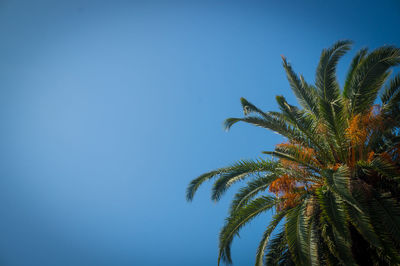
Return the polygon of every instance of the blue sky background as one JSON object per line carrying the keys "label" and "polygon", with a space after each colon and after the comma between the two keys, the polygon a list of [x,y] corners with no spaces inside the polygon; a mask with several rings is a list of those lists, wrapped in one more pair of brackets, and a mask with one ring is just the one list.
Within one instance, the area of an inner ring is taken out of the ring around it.
{"label": "blue sky background", "polygon": [[[400,45],[400,4],[395,1],[238,1],[13,1],[1,0],[0,5],[0,197],[0,265],[8,266],[175,265],[216,265],[218,237],[233,192],[228,193],[217,205],[210,201],[210,183],[203,186],[192,203],[185,202],[185,189],[190,180],[204,172],[246,158],[257,158],[262,150],[272,149],[282,139],[273,133],[245,125],[237,125],[228,133],[222,130],[222,121],[229,116],[242,116],[239,98],[244,97],[266,110],[278,110],[273,96],[281,93],[294,103],[282,68],[280,54],[285,55],[297,71],[304,74],[311,83],[321,50],[339,39],[351,39],[355,41],[354,49],[339,63],[340,80],[355,50],[365,46],[373,48],[386,44]],[[247,226],[233,245],[234,265],[251,265],[254,260],[255,249],[269,218],[268,213]]]}

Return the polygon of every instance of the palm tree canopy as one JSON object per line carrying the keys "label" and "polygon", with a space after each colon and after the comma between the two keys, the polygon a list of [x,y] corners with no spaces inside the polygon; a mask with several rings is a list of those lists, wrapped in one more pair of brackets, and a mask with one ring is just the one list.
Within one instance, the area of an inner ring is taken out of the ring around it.
{"label": "palm tree canopy", "polygon": [[351,48],[352,41],[343,40],[322,51],[316,73],[314,84],[308,83],[294,71],[284,56],[283,65],[290,86],[298,101],[299,107],[288,103],[282,95],[276,97],[280,111],[263,111],[245,99],[241,99],[244,114],[243,118],[227,118],[224,126],[229,129],[238,122],[244,122],[274,131],[285,137],[285,142],[278,144],[273,151],[262,151],[270,157],[243,161],[203,174],[190,183],[187,190],[187,200],[191,201],[200,185],[207,180],[215,179],[212,189],[212,200],[218,201],[227,189],[238,181],[249,180],[235,195],[226,222],[220,232],[218,265],[221,261],[231,263],[231,243],[242,227],[261,213],[271,210],[275,213],[262,238],[256,253],[255,265],[323,265],[392,264],[400,263],[400,137],[399,133],[400,119],[400,75],[392,76],[392,69],[400,63],[400,49],[392,46],[383,46],[370,52],[366,49],[361,49],[352,60],[342,89],[335,74],[339,59]]}

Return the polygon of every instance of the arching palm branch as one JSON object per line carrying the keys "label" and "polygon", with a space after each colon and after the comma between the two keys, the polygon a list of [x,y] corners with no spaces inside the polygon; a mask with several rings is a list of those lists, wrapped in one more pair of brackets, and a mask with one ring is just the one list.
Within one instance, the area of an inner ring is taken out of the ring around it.
{"label": "arching palm branch", "polygon": [[[229,118],[224,122],[227,129],[237,122],[245,122],[274,131],[286,138],[286,142],[276,145],[275,150],[262,152],[276,159],[263,159],[243,161],[204,174],[191,182],[187,190],[187,200],[192,200],[197,189],[205,180],[216,179],[212,191],[212,199],[217,201],[232,184],[249,178],[247,185],[240,189],[234,197],[227,220],[221,231],[218,264],[222,261],[232,263],[230,248],[234,237],[240,229],[259,214],[271,210],[275,213],[262,238],[256,253],[256,265],[339,265],[400,264],[400,97],[400,74],[389,80],[392,68],[400,63],[400,49],[392,46],[381,47],[368,53],[367,49],[360,50],[352,61],[342,90],[336,78],[336,68],[338,61],[351,47],[351,41],[339,41],[330,48],[323,50],[317,67],[315,85],[308,84],[302,76],[298,76],[283,56],[283,64],[288,80],[301,108],[289,104],[283,96],[276,97],[280,112],[264,112],[245,99],[241,99],[244,114],[244,118]],[[380,93],[380,102],[376,99]]]}

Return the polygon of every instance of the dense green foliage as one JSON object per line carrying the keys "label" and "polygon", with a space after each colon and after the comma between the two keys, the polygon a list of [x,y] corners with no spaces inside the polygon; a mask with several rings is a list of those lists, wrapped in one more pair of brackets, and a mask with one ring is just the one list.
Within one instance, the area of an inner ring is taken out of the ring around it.
{"label": "dense green foliage", "polygon": [[231,263],[231,243],[241,228],[261,213],[272,210],[274,214],[262,237],[256,253],[256,265],[394,265],[400,263],[400,130],[400,75],[392,75],[391,69],[400,63],[400,49],[392,46],[384,46],[370,52],[366,49],[360,50],[352,60],[343,87],[337,82],[336,69],[338,61],[351,47],[351,41],[338,41],[330,49],[323,49],[316,72],[315,85],[307,83],[302,76],[297,75],[284,57],[283,64],[288,80],[301,108],[288,103],[282,95],[276,97],[281,112],[264,112],[243,98],[241,100],[244,112],[244,118],[228,118],[225,123],[227,129],[237,122],[245,122],[277,132],[285,138],[285,142],[277,145],[274,151],[262,152],[272,157],[268,159],[242,161],[204,174],[192,181],[187,190],[187,200],[192,200],[197,189],[205,180],[216,179],[212,190],[212,199],[217,201],[232,184],[247,179],[248,183],[237,192],[232,202],[228,218],[220,233],[218,262]]}

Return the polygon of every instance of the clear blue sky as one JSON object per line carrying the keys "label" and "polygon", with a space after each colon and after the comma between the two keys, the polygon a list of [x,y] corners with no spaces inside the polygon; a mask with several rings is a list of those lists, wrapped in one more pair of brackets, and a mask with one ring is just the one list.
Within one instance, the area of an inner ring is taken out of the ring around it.
{"label": "clear blue sky", "polygon": [[[185,202],[185,190],[189,181],[204,172],[244,158],[257,158],[262,150],[272,149],[281,139],[275,134],[245,125],[237,125],[228,133],[222,130],[222,121],[229,116],[241,116],[239,97],[244,97],[267,110],[277,110],[274,95],[283,94],[293,102],[281,64],[280,54],[285,55],[297,70],[313,83],[315,69],[321,50],[339,39],[353,39],[356,47],[340,62],[339,71],[341,79],[353,52],[365,45],[372,48],[386,44],[400,45],[400,4],[396,1],[302,1],[302,5],[285,1],[69,1],[4,1],[0,2],[0,214],[0,266],[72,266],[167,265],[200,266],[216,264],[218,233],[226,215],[231,192],[217,205],[210,201],[210,183],[203,186],[192,203]],[[255,249],[270,215],[264,215],[243,230],[240,239],[234,240],[233,257],[235,265],[251,265],[254,260]]]}

